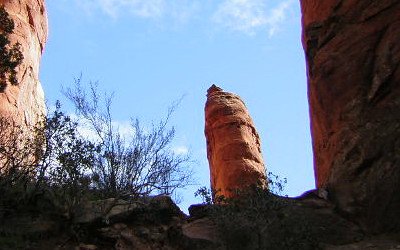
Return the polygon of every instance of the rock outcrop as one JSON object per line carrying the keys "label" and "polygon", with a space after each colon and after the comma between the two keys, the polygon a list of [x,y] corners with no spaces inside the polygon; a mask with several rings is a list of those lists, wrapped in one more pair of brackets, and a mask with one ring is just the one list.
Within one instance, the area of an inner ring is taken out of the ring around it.
{"label": "rock outcrop", "polygon": [[205,132],[207,143],[207,153],[210,169],[211,187],[217,194],[226,197],[231,197],[236,190],[241,190],[252,185],[257,185],[266,186],[265,169],[261,152],[260,140],[252,120],[243,101],[236,95],[231,93],[225,92],[220,88],[213,85],[208,91],[205,109]]}
{"label": "rock outcrop", "polygon": [[301,0],[303,19],[303,45],[305,49],[308,68],[308,83],[316,183],[319,188],[327,188],[330,198],[338,207],[340,211],[370,230],[375,232],[400,229],[400,133],[400,2],[396,0],[384,0],[380,1],[364,0]]}
{"label": "rock outcrop", "polygon": [[12,44],[20,43],[22,52],[24,59],[17,69],[17,85],[8,85],[4,92],[0,93],[0,117],[9,117],[13,120],[24,125],[32,125],[36,123],[38,119],[45,111],[44,94],[38,77],[40,60],[47,37],[47,32],[48,26],[44,0],[21,0],[17,1],[11,0],[0,0],[0,6],[3,6],[14,22],[15,26],[13,33],[9,38]]}
{"label": "rock outcrop", "polygon": [[[207,250],[224,248],[219,248],[223,243],[218,241],[216,231],[211,222],[206,220],[188,221],[187,217],[168,196],[151,196],[134,200],[130,199],[112,199],[91,201],[87,200],[82,201],[78,207],[74,217],[61,219],[53,214],[58,209],[46,209],[17,215],[13,214],[6,216],[0,213],[1,222],[0,227],[0,249],[4,250],[25,249],[76,249],[85,250],[90,249],[119,250],[138,249],[142,250],[179,249]],[[43,205],[52,205],[40,199],[38,201]],[[11,224],[19,226],[10,227]],[[71,232],[74,236],[70,236]]]}
{"label": "rock outcrop", "polygon": [[99,249],[110,250],[145,249],[152,250],[167,249],[215,250],[238,249],[245,250],[266,249],[397,249],[400,244],[400,234],[385,234],[371,237],[365,236],[359,226],[338,215],[334,205],[314,192],[309,192],[295,199],[259,193],[254,197],[245,197],[245,202],[240,201],[232,206],[212,204],[197,204],[195,209],[190,209],[190,216],[185,215],[168,196],[158,196],[118,199],[111,198],[104,200],[81,200],[72,216],[68,218],[52,205],[50,200],[44,196],[38,196],[34,206],[27,207],[27,211],[0,211],[0,248],[5,250],[24,249],[40,250],[45,249]]}

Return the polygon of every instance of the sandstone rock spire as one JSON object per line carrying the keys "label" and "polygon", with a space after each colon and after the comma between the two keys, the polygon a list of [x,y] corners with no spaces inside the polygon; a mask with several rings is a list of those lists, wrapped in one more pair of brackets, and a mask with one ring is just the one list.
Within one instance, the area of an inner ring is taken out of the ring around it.
{"label": "sandstone rock spire", "polygon": [[32,125],[36,123],[41,115],[45,113],[45,109],[44,94],[39,79],[39,68],[41,55],[47,38],[48,26],[44,0],[21,0],[17,1],[5,0],[0,0],[0,6],[3,6],[16,25],[13,32],[9,38],[12,44],[20,43],[22,52],[24,59],[17,69],[17,80],[18,84],[14,86],[9,84],[4,92],[0,94],[0,117],[9,117],[16,122],[25,125]]}
{"label": "sandstone rock spire", "polygon": [[346,1],[330,0],[301,0],[303,20],[303,41],[308,67],[308,87],[313,144],[316,185],[328,189],[330,198],[335,202],[340,211],[373,231],[400,229],[400,60],[400,2],[396,0],[373,1],[357,0]]}
{"label": "sandstone rock spire", "polygon": [[261,151],[260,139],[253,122],[244,103],[239,96],[225,91],[213,84],[208,90],[205,108],[205,132],[207,143],[207,153],[210,169],[211,185],[212,189],[217,191],[217,195],[222,195],[226,197],[232,197],[236,189],[242,190],[252,185],[260,185],[266,187],[266,182],[265,169]]}

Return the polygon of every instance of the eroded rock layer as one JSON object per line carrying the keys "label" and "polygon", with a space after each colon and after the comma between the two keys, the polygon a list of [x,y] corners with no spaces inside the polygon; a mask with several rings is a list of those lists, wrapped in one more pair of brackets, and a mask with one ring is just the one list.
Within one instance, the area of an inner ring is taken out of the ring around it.
{"label": "eroded rock layer", "polygon": [[367,0],[301,0],[303,19],[303,44],[305,49],[308,67],[308,81],[316,180],[317,187],[328,188],[330,197],[337,205],[340,211],[347,214],[372,231],[400,229],[400,133],[400,0],[383,0],[379,1]]}
{"label": "eroded rock layer", "polygon": [[231,93],[225,92],[221,89],[213,85],[208,91],[205,109],[205,132],[207,143],[207,153],[210,170],[211,186],[213,190],[217,191],[217,195],[222,195],[230,198],[235,190],[242,190],[252,185],[258,185],[265,186],[265,169],[261,153],[260,139],[252,120],[243,101],[236,95]]}
{"label": "eroded rock layer", "polygon": [[12,44],[20,43],[22,53],[24,58],[21,64],[17,69],[17,85],[13,85],[9,84],[3,93],[0,93],[0,117],[10,116],[13,120],[26,125],[31,125],[36,123],[38,119],[45,111],[44,94],[38,77],[40,60],[47,37],[47,32],[48,26],[44,0],[0,0],[0,6],[4,6],[6,10],[16,25],[13,32],[9,37]]}

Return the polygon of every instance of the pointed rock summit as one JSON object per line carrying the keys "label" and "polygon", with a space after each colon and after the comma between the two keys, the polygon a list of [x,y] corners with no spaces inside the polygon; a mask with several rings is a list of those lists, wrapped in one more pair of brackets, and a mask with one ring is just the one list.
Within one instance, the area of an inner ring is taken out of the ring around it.
{"label": "pointed rock summit", "polygon": [[216,92],[222,92],[223,90],[223,89],[219,87],[214,84],[207,90],[207,96],[214,94]]}
{"label": "pointed rock summit", "polygon": [[253,122],[244,103],[239,96],[225,91],[213,84],[207,91],[207,101],[205,107],[205,132],[207,143],[207,153],[210,170],[211,186],[218,196],[232,197],[235,190],[242,190],[254,185],[266,187],[266,183],[265,168],[261,152],[260,139]]}

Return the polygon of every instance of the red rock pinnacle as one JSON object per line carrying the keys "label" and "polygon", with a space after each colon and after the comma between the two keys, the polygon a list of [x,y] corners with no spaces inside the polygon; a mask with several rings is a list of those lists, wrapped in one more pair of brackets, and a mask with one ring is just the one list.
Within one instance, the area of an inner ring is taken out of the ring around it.
{"label": "red rock pinnacle", "polygon": [[265,169],[262,157],[259,135],[256,131],[252,120],[243,101],[236,95],[231,93],[225,92],[220,88],[213,84],[207,91],[207,100],[205,108],[205,132],[207,143],[207,152],[210,170],[211,182],[211,186],[213,190],[217,191],[217,195],[222,195],[226,197],[232,197],[234,190],[242,190],[252,185],[258,185],[266,187]]}

